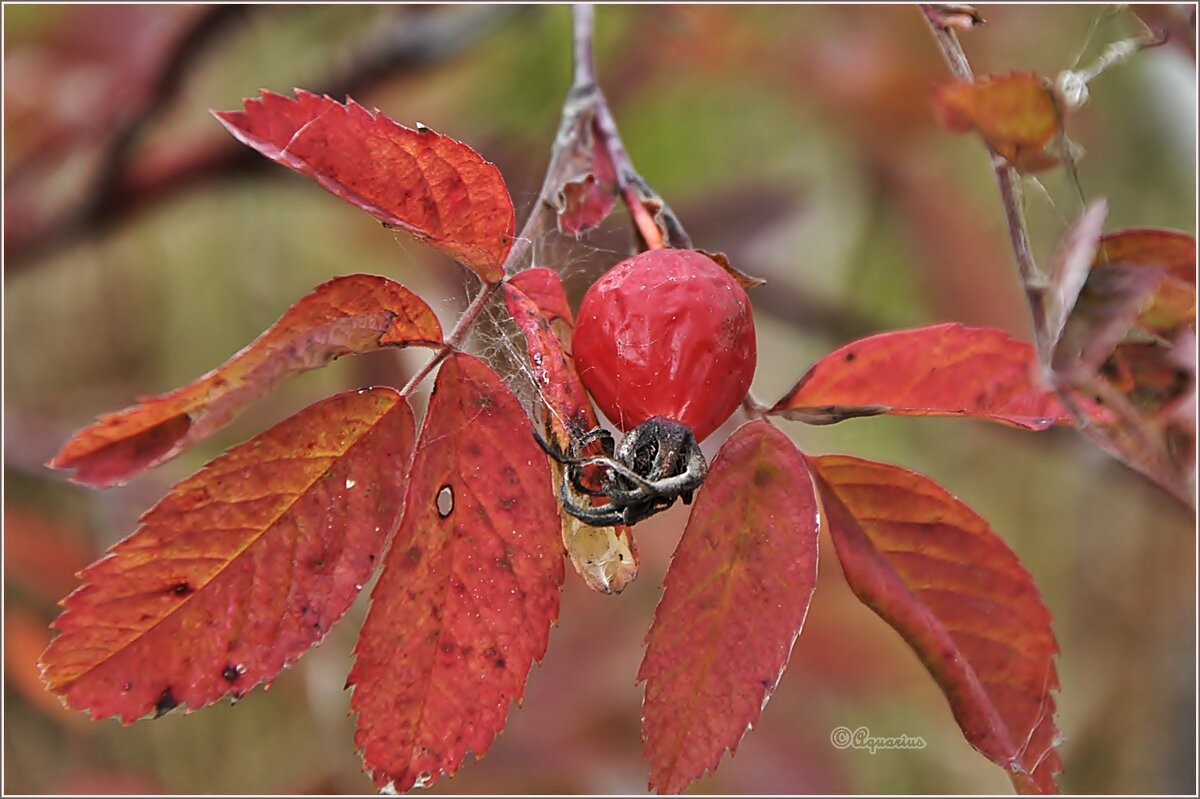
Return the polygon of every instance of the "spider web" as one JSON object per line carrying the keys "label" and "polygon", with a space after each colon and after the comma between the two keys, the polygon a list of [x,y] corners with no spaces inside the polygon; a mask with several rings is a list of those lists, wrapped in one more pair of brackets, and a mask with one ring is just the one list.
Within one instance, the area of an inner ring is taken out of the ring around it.
{"label": "spider web", "polygon": [[[631,229],[624,210],[618,207],[598,228],[578,238],[552,230],[539,236],[531,242],[531,260],[526,266],[546,267],[555,271],[564,285],[571,308],[576,310],[584,292],[606,270],[635,252]],[[533,419],[539,420],[549,406],[529,362],[524,336],[509,316],[502,293],[497,292],[473,328],[466,348],[480,356],[500,373]],[[521,197],[522,210],[528,215],[539,198],[535,191]]]}

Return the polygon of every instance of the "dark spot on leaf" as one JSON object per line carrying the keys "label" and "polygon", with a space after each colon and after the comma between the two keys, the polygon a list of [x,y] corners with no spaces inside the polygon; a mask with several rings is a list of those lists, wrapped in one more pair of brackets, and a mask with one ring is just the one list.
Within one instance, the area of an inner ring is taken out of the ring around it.
{"label": "dark spot on leaf", "polygon": [[498,658],[494,661],[496,668],[501,669],[506,669],[506,660],[503,658]]}
{"label": "dark spot on leaf", "polygon": [[852,351],[845,354],[844,358],[846,362],[851,362],[856,359],[856,354]]}
{"label": "dark spot on leaf", "polygon": [[505,510],[509,510],[513,508],[517,503],[517,498],[510,497],[499,500],[499,506]]}
{"label": "dark spot on leaf", "polygon": [[759,469],[755,471],[754,478],[755,485],[759,487],[765,487],[770,485],[772,481],[772,475],[770,471],[765,469]]}
{"label": "dark spot on leaf", "polygon": [[171,589],[174,594],[179,595],[186,595],[191,593],[195,590],[185,581],[175,584]]}
{"label": "dark spot on leaf", "polygon": [[377,557],[373,554],[368,554],[368,558],[369,562],[374,562],[376,558]]}
{"label": "dark spot on leaf", "polygon": [[449,484],[441,486],[436,498],[436,508],[440,518],[447,518],[454,509],[454,492]]}
{"label": "dark spot on leaf", "polygon": [[324,567],[326,563],[325,558],[314,558],[311,563],[313,569],[318,570]]}
{"label": "dark spot on leaf", "polygon": [[442,651],[446,653],[451,653],[455,650],[453,644],[446,642],[441,645]]}
{"label": "dark spot on leaf", "polygon": [[415,564],[420,561],[422,552],[419,546],[413,546],[408,549],[406,554],[409,561]]}
{"label": "dark spot on leaf", "polygon": [[763,688],[769,690],[771,686],[771,680],[764,678],[760,679],[760,683]]}
{"label": "dark spot on leaf", "polygon": [[171,687],[167,687],[160,696],[155,706],[155,718],[161,717],[179,705],[178,701],[174,696]]}
{"label": "dark spot on leaf", "polygon": [[227,681],[231,683],[235,683],[240,675],[240,673],[237,668],[231,664],[227,664],[222,672],[222,677]]}

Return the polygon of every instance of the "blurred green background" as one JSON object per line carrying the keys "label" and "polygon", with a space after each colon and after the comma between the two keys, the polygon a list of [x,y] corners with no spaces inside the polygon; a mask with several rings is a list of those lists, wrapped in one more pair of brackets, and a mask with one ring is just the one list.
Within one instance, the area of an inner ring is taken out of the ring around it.
{"label": "blurred green background", "polygon": [[[333,391],[370,384],[402,385],[422,356],[386,352],[347,360],[295,378],[196,449],[123,487],[99,493],[72,485],[41,466],[74,429],[143,395],[172,389],[224,361],[320,281],[353,271],[390,275],[423,294],[449,327],[472,286],[461,267],[233,142],[206,110],[235,108],[260,88],[345,92],[409,125],[418,121],[469,143],[502,169],[522,219],[535,201],[571,72],[568,6],[5,6],[4,790],[25,793],[366,793],[373,787],[359,769],[343,682],[368,591],[325,641],[271,686],[240,701],[126,727],[65,711],[41,689],[34,664],[74,572],[134,529],[138,515],[208,459]],[[752,293],[761,348],[754,392],[772,402],[826,351],[869,332],[957,319],[1030,337],[990,170],[980,141],[936,128],[927,98],[948,73],[915,7],[603,6],[597,9],[597,70],[638,171],[671,203],[696,243],[771,284]],[[931,476],[983,514],[1032,572],[1054,617],[1059,642],[1065,791],[1112,793],[1195,792],[1195,519],[1167,496],[1069,430],[1032,434],[965,420],[878,418],[821,428],[784,424],[806,452],[844,452],[901,464]],[[689,790],[706,793],[1007,793],[1008,778],[963,741],[937,688],[895,633],[851,596],[829,549],[811,612],[778,691],[733,758]],[[570,572],[549,651],[489,754],[432,793],[644,793],[648,773],[640,757],[638,661],[665,570],[687,515],[680,506],[638,527],[641,576],[622,596],[594,595]],[[1196,58],[1185,21],[1174,40],[1100,76],[1067,131],[1087,152],[1080,165],[1084,192],[1110,200],[1109,228],[1158,225],[1196,232]],[[1112,6],[981,6],[987,25],[963,35],[977,72],[1032,70],[1051,76],[1142,30],[1131,12]],[[591,280],[630,250],[628,227],[622,211],[584,241],[552,237],[535,242],[538,262],[560,269],[576,301]],[[1043,262],[1079,203],[1059,170],[1024,186],[1036,253]],[[837,726],[925,738],[924,751],[835,750],[828,735]],[[488,327],[475,342],[482,352],[502,353],[507,342]],[[1183,10],[1145,11],[1179,23]],[[705,445],[713,453],[737,418]]]}

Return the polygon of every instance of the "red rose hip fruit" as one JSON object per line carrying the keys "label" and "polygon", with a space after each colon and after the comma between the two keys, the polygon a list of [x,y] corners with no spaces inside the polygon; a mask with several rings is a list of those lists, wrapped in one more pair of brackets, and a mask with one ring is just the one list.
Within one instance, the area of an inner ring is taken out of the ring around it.
{"label": "red rose hip fruit", "polygon": [[698,442],[705,439],[733,414],[748,392],[756,364],[756,342],[751,307],[744,289],[730,273],[706,255],[690,250],[654,249],[615,265],[589,288],[580,306],[571,344],[582,381],[604,414],[625,433],[654,417],[677,421],[689,427]]}

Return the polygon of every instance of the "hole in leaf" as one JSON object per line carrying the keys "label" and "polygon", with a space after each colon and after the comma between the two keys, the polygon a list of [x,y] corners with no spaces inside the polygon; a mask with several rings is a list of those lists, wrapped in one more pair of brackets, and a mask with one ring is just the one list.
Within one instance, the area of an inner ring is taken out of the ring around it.
{"label": "hole in leaf", "polygon": [[452,488],[448,485],[443,485],[439,491],[436,498],[436,505],[438,514],[442,518],[446,518],[454,510],[454,498]]}
{"label": "hole in leaf", "polygon": [[178,700],[174,697],[173,692],[171,687],[167,687],[162,693],[155,706],[155,718],[161,717],[179,705]]}

